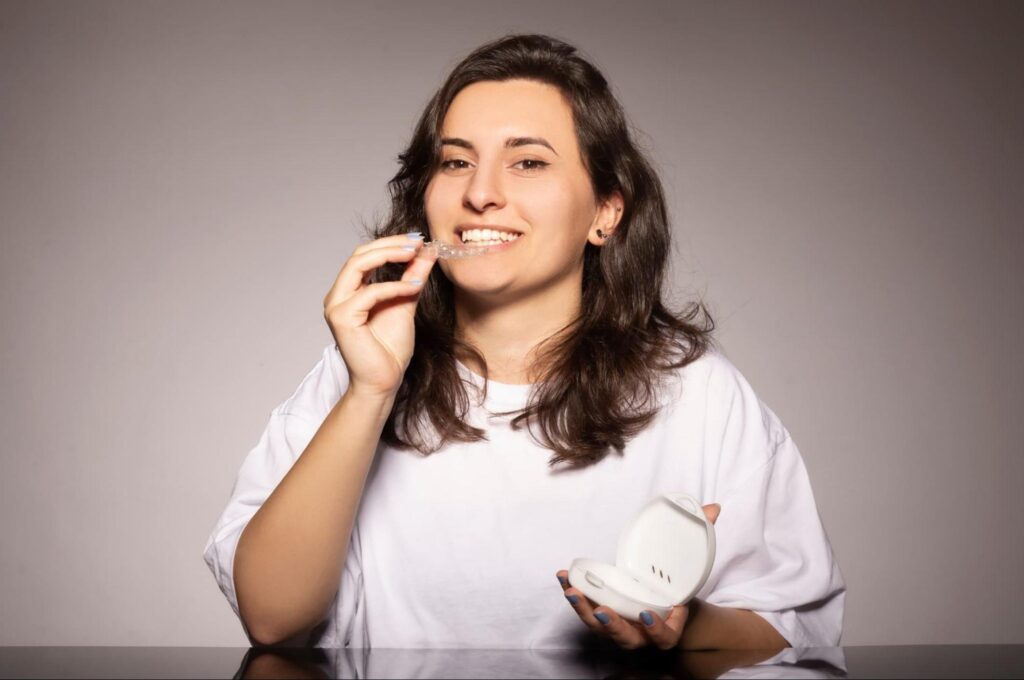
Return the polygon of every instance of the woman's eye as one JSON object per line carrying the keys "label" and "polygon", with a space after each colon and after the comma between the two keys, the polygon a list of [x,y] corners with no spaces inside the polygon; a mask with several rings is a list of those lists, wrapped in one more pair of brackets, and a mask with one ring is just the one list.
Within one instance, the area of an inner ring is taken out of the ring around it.
{"label": "woman's eye", "polygon": [[515,164],[516,165],[524,165],[523,169],[528,172],[535,172],[549,165],[547,162],[534,159],[525,159]]}
{"label": "woman's eye", "polygon": [[[544,161],[533,159],[525,159],[513,165],[513,167],[517,167],[522,166],[522,170],[529,173],[534,173],[549,165],[549,163]],[[460,159],[451,159],[440,162],[440,168],[444,170],[460,170],[465,169],[470,166],[467,161]]]}

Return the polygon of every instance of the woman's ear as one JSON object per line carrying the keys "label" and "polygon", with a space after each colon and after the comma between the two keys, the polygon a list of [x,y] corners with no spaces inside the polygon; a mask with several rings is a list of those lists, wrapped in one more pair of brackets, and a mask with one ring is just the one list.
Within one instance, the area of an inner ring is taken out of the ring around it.
{"label": "woman's ear", "polygon": [[601,202],[590,231],[588,240],[592,245],[603,246],[616,229],[621,219],[624,203],[620,192],[614,192],[610,197]]}

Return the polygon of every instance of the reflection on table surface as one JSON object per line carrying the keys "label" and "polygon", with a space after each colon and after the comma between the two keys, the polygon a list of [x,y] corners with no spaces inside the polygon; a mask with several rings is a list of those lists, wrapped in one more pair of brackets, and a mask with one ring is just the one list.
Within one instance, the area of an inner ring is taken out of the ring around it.
{"label": "reflection on table surface", "polygon": [[401,650],[327,649],[311,652],[296,650],[252,650],[237,677],[246,678],[278,678],[283,676],[303,678],[573,678],[620,678],[643,677],[676,678],[804,677],[815,678],[846,677],[844,656],[841,647],[817,650],[799,649],[729,652],[667,653],[652,649],[628,652],[608,649],[580,650]]}
{"label": "reflection on table surface", "polygon": [[446,650],[165,647],[0,647],[0,677],[51,678],[334,678],[838,678],[910,677],[921,678],[1024,678],[1024,645],[943,645],[696,652],[625,651],[601,646],[574,650]]}

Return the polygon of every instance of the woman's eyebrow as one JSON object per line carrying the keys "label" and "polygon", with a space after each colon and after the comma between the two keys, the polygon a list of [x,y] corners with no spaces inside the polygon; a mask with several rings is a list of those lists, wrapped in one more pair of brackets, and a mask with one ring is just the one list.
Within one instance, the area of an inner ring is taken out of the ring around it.
{"label": "woman's eyebrow", "polygon": [[[546,139],[539,137],[510,137],[505,140],[504,148],[512,148],[529,145],[541,145],[551,150],[557,156],[558,154]],[[441,140],[441,145],[451,145],[475,151],[473,144],[467,140],[455,137],[446,137]]]}

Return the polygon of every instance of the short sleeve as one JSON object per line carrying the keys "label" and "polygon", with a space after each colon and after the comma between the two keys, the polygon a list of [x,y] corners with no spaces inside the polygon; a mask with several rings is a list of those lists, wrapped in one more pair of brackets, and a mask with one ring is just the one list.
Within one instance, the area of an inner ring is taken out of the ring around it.
{"label": "short sleeve", "polygon": [[[345,387],[347,376],[338,349],[333,345],[325,349],[321,359],[307,375],[293,394],[273,411],[256,445],[246,456],[239,470],[227,506],[217,521],[204,549],[204,559],[235,614],[241,620],[233,577],[233,563],[238,542],[244,529],[308,445],[331,409],[338,401]],[[353,559],[346,563],[346,577],[360,583],[358,566]],[[358,558],[358,551],[349,551],[353,558]]]}
{"label": "short sleeve", "polygon": [[719,404],[708,406],[714,435],[708,445],[722,449],[707,454],[716,459],[714,493],[706,502],[718,502],[722,509],[715,526],[716,552],[714,567],[697,597],[714,605],[754,611],[770,622],[793,647],[838,646],[842,630],[846,586],[816,506],[809,476],[797,446],[776,415],[757,398],[749,384],[727,360],[719,359],[716,394]]}
{"label": "short sleeve", "polygon": [[780,443],[771,459],[730,493],[716,501],[721,504],[721,513],[716,523],[716,559],[704,599],[712,604],[754,611],[770,622],[793,647],[838,646],[842,630],[845,584],[817,510],[807,473],[795,444],[788,437]]}

